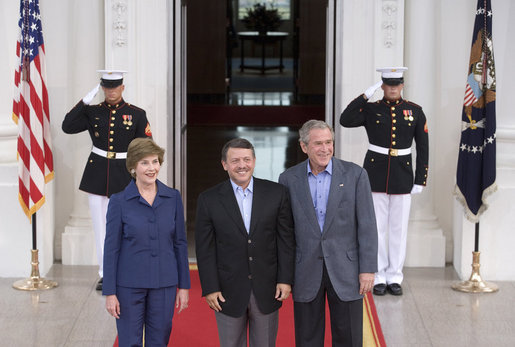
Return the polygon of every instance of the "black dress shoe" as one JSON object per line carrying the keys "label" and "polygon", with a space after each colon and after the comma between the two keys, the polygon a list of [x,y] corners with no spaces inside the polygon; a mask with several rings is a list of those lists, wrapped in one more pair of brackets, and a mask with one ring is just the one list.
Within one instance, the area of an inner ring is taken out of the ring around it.
{"label": "black dress shoe", "polygon": [[402,288],[400,284],[394,283],[387,285],[388,294],[389,293],[392,295],[399,296],[403,294]]}
{"label": "black dress shoe", "polygon": [[97,284],[96,289],[96,290],[100,291],[102,290],[103,278],[100,278],[100,279]]}
{"label": "black dress shoe", "polygon": [[386,294],[386,291],[387,285],[383,283],[378,284],[374,285],[373,290],[373,294],[376,295],[382,296]]}

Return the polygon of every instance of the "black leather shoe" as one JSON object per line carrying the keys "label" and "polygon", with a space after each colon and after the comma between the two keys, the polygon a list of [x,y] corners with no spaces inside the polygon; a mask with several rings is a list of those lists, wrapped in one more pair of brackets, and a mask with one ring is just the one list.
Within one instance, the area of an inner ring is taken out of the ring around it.
{"label": "black leather shoe", "polygon": [[394,283],[387,285],[388,294],[389,293],[392,295],[399,296],[403,294],[402,288],[400,284]]}
{"label": "black leather shoe", "polygon": [[100,291],[102,290],[103,278],[100,278],[100,279],[97,284],[96,289],[96,290]]}
{"label": "black leather shoe", "polygon": [[386,291],[387,285],[383,283],[378,284],[374,285],[373,290],[373,294],[376,295],[382,296],[386,294]]}

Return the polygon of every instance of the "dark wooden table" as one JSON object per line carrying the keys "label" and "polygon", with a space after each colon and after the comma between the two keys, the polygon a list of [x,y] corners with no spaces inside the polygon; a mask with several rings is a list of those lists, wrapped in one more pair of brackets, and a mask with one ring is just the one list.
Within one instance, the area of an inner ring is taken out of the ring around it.
{"label": "dark wooden table", "polygon": [[[288,34],[287,32],[270,32],[270,31],[263,35],[261,35],[256,31],[247,31],[243,32],[239,32],[238,36],[241,42],[241,47],[240,70],[242,72],[246,69],[251,69],[260,70],[263,75],[266,70],[275,69],[279,69],[280,72],[282,72],[284,67],[283,62],[283,41],[287,38]],[[245,65],[244,44],[244,42],[248,40],[261,45],[261,65]],[[279,58],[279,65],[266,65],[265,62],[266,58],[265,53],[265,48],[267,44],[275,43],[279,42],[280,49]]]}

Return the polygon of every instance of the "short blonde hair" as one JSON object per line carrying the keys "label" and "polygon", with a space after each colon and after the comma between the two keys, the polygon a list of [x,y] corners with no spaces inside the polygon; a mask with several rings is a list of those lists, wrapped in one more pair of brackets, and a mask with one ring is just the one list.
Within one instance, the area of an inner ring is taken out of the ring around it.
{"label": "short blonde hair", "polygon": [[132,177],[135,177],[135,175],[132,171],[136,168],[138,162],[142,159],[150,155],[157,155],[160,164],[162,164],[164,160],[164,156],[165,150],[159,146],[150,138],[137,138],[132,140],[128,147],[127,153],[126,166],[127,170],[130,172]]}

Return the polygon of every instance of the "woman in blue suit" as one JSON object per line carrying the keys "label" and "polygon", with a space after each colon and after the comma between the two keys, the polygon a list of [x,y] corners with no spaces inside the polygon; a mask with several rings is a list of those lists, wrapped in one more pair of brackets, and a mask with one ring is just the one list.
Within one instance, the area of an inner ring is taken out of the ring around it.
{"label": "woman in blue suit", "polygon": [[123,191],[111,196],[107,214],[106,236],[104,250],[104,270],[103,293],[106,297],[106,309],[116,320],[120,346],[143,346],[143,329],[145,332],[145,346],[167,346],[171,332],[174,306],[180,311],[188,306],[190,284],[185,227],[182,201],[179,192],[161,183],[157,178],[165,151],[149,138],[136,138],[128,146],[126,165],[133,179]]}

